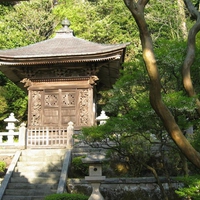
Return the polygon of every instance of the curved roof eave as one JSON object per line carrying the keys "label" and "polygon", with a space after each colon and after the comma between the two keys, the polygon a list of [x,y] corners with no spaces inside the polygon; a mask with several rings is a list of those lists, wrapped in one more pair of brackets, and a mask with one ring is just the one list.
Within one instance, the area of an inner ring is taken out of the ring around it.
{"label": "curved roof eave", "polygon": [[125,49],[128,44],[129,46],[129,43],[119,44],[108,45],[91,42],[81,39],[73,37],[69,38],[56,38],[47,40],[37,43],[26,46],[13,49],[4,50],[0,50],[0,61],[10,60],[31,59],[39,59],[43,58],[44,59],[53,58],[55,59],[61,57],[71,57],[92,56],[105,55],[105,56],[121,50]]}
{"label": "curved roof eave", "polygon": [[26,57],[22,58],[23,57],[18,58],[20,57],[14,58],[16,57],[1,57],[0,55],[0,65],[33,65],[38,64],[65,63],[84,62],[96,62],[112,60],[117,60],[124,56],[123,53],[124,55],[123,49],[119,49],[121,50],[104,53],[99,54],[75,55],[67,55],[63,56],[57,55],[46,57],[29,57],[31,58]]}

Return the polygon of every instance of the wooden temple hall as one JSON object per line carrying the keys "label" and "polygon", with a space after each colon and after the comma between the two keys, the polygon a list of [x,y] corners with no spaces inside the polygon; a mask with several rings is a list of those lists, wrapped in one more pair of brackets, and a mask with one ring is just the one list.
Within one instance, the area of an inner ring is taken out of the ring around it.
{"label": "wooden temple hall", "polygon": [[[98,91],[108,89],[112,87],[119,75],[119,70],[122,66],[123,61],[127,44],[116,44],[112,45],[106,44],[99,44],[75,37],[72,30],[69,27],[69,20],[64,20],[62,29],[57,32],[54,38],[23,47],[6,50],[0,50],[0,70],[14,83],[28,92],[28,105],[27,140],[27,146],[36,146],[40,144],[53,146],[60,145],[58,146],[66,145],[56,141],[61,137],[66,134],[66,130],[69,122],[73,122],[75,130],[80,130],[82,127],[95,125],[95,118],[97,117],[96,98]],[[38,137],[47,139],[47,134],[50,141],[45,143],[39,143],[33,141]],[[51,139],[49,135],[53,135]]]}

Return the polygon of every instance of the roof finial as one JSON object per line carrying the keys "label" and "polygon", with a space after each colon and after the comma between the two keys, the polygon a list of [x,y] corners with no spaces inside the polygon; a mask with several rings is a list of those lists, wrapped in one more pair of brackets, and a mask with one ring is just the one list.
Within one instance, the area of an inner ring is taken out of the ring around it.
{"label": "roof finial", "polygon": [[66,17],[62,22],[62,24],[63,28],[68,27],[70,26],[70,22]]}
{"label": "roof finial", "polygon": [[62,37],[61,34],[63,35],[64,33],[66,37],[66,33],[68,36],[73,36],[73,29],[72,31],[69,27],[70,25],[70,21],[66,18],[61,22],[63,23],[61,23],[63,27],[58,31],[57,32],[56,37]]}

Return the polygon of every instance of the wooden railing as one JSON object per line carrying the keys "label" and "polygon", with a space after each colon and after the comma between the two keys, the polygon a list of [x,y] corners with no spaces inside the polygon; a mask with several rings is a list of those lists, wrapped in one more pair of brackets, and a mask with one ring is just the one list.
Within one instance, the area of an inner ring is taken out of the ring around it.
{"label": "wooden railing", "polygon": [[[40,127],[26,128],[26,124],[22,123],[19,128],[17,132],[16,130],[15,123],[19,121],[15,118],[13,113],[11,113],[9,117],[4,120],[4,121],[8,123],[6,127],[7,131],[8,132],[0,132],[0,146],[10,145],[21,146],[25,148],[33,148],[31,147],[38,148],[43,148],[41,147],[50,148],[66,148],[71,149],[73,146],[73,137],[74,131],[73,122],[69,122],[67,127],[60,128],[48,127]],[[16,142],[15,138],[17,138]]]}
{"label": "wooden railing", "polygon": [[69,126],[66,128],[60,128],[48,127],[44,127],[32,128],[27,130],[27,142],[26,146],[29,148],[35,147],[36,149],[37,147],[42,148],[42,147],[49,148],[53,147],[56,148],[71,148],[73,145],[73,141],[72,137],[73,133],[73,123],[71,122],[68,123]]}
{"label": "wooden railing", "polygon": [[46,127],[48,128],[41,127],[43,128],[38,128],[28,129],[27,134],[27,146],[65,146],[66,148],[67,140],[67,129],[55,128]]}

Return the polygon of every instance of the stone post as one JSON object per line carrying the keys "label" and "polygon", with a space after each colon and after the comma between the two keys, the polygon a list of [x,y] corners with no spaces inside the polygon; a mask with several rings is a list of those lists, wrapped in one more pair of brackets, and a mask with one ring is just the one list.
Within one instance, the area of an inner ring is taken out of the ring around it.
{"label": "stone post", "polygon": [[105,156],[101,154],[97,154],[91,155],[91,154],[87,156],[88,157],[82,159],[83,164],[84,163],[88,163],[89,165],[89,176],[86,176],[85,179],[86,180],[91,183],[92,189],[92,193],[88,200],[104,200],[104,197],[101,195],[100,190],[100,185],[103,180],[105,180],[106,177],[104,176],[102,176],[102,162],[105,158]]}
{"label": "stone post", "polygon": [[24,123],[23,122],[20,126],[19,131],[19,145],[24,146],[25,148],[26,143],[25,145],[26,141],[26,124]]}
{"label": "stone post", "polygon": [[4,136],[0,135],[0,144],[4,143],[3,142],[3,137]]}
{"label": "stone post", "polygon": [[15,122],[19,121],[15,118],[14,113],[11,113],[9,117],[4,120],[4,121],[8,123],[7,127],[6,128],[8,131],[8,143],[13,143],[14,141],[13,142],[14,134],[14,130],[16,129],[15,124]]}
{"label": "stone post", "polygon": [[74,143],[73,139],[74,129],[73,122],[70,121],[68,124],[67,131],[67,148],[70,149],[72,148]]}

